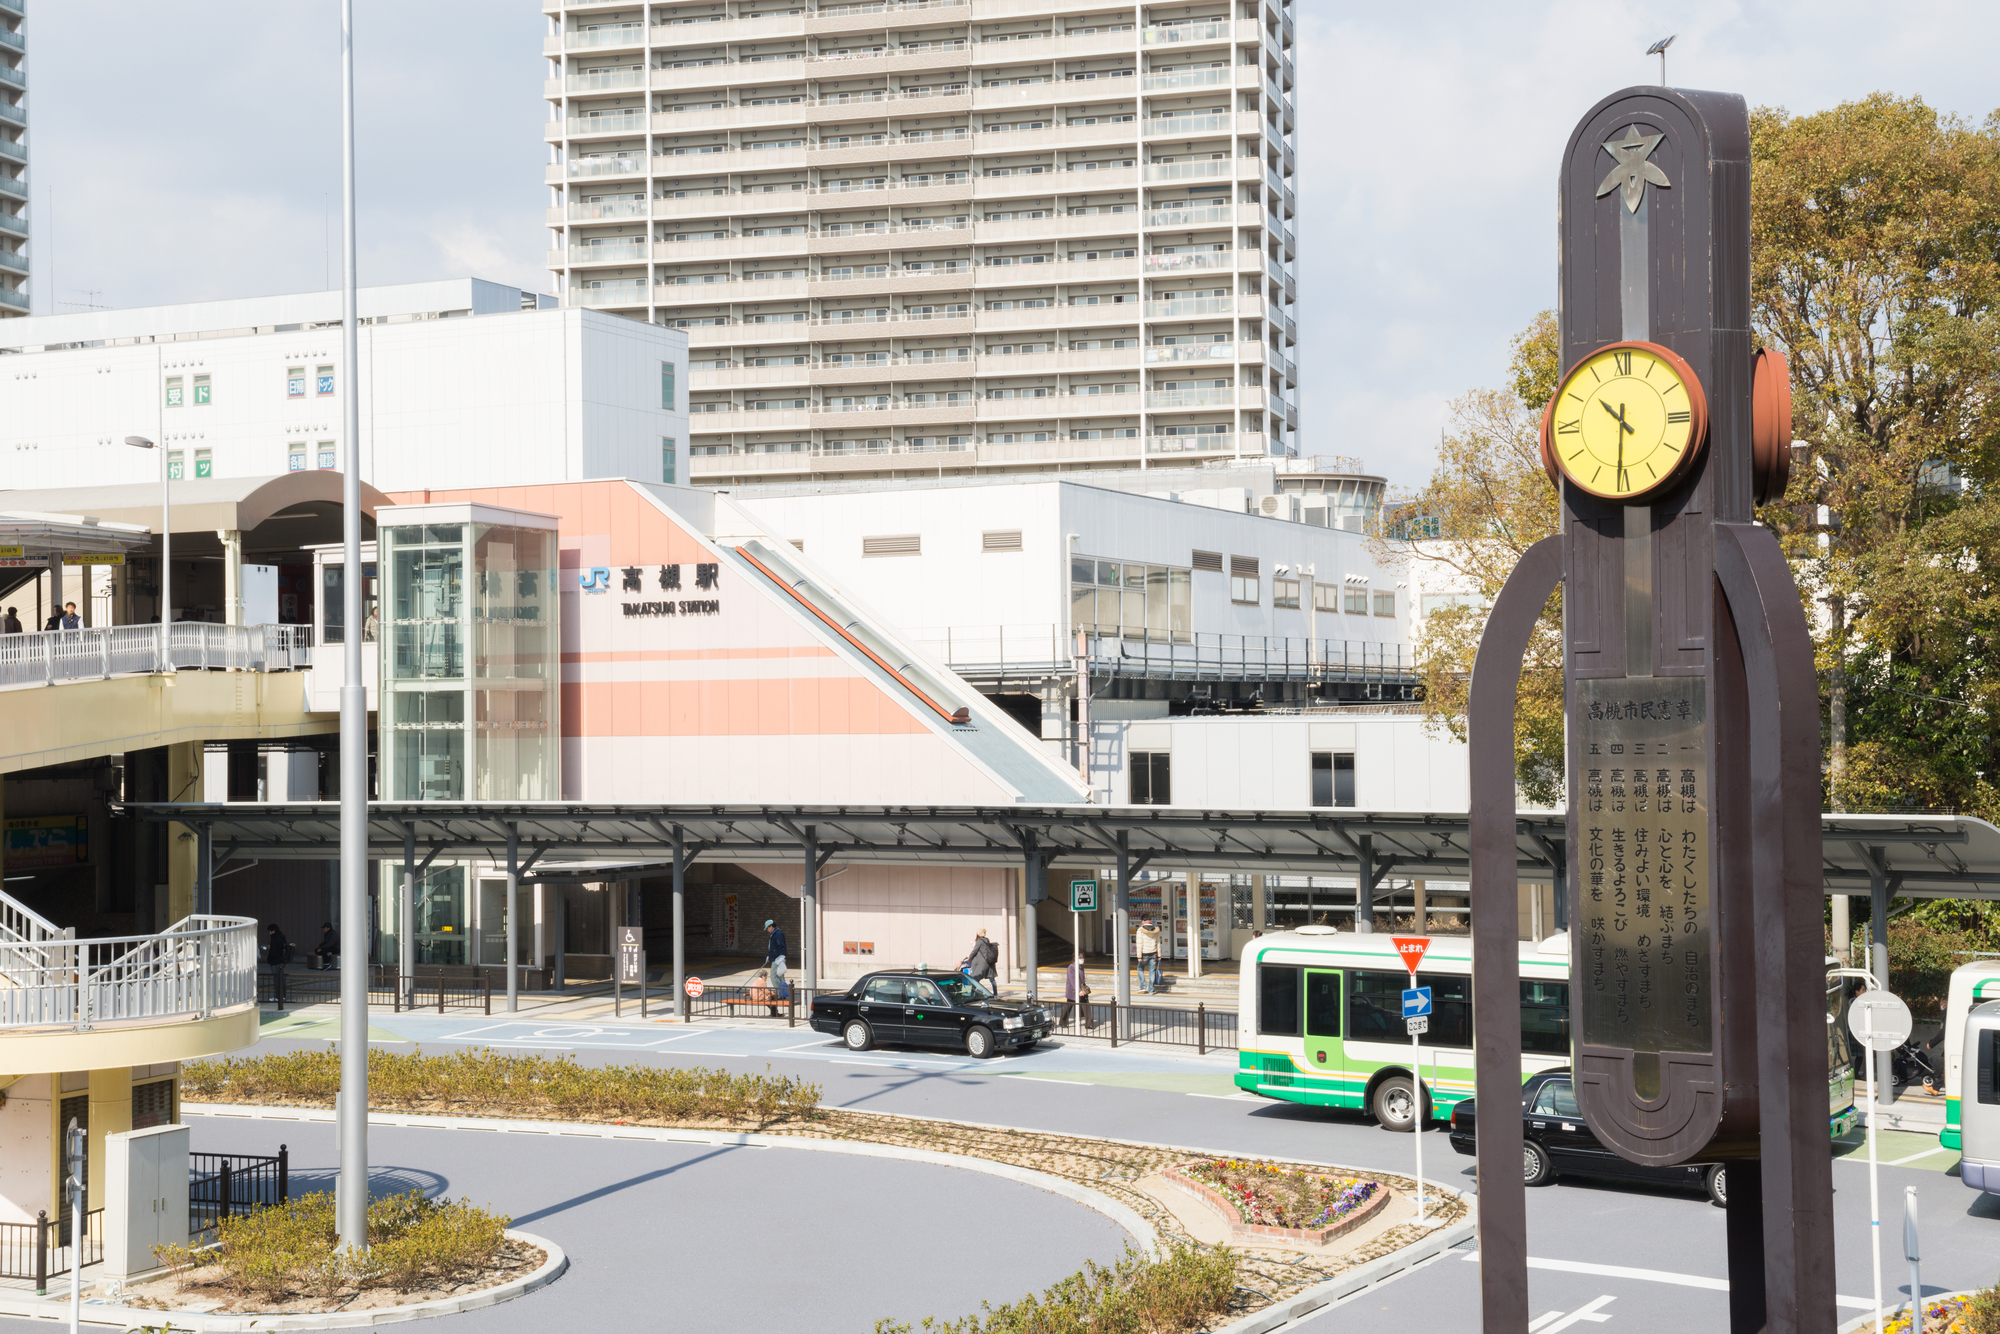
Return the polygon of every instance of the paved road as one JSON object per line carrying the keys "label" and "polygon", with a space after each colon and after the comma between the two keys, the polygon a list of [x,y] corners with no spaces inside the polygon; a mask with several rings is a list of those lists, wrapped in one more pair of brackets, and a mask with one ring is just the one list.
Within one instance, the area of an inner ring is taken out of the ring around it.
{"label": "paved road", "polygon": [[[1028,1055],[977,1062],[944,1052],[882,1051],[856,1055],[805,1030],[602,1024],[572,1025],[484,1017],[376,1016],[374,1040],[398,1046],[488,1045],[574,1054],[584,1062],[641,1062],[779,1072],[819,1082],[826,1104],[1408,1171],[1413,1140],[1384,1132],[1358,1115],[1295,1107],[1235,1093],[1229,1079],[1234,1054],[1201,1057],[1171,1049],[1051,1044]],[[1723,1213],[1695,1194],[1565,1179],[1528,1194],[1534,1313],[1553,1313],[1537,1334],[1599,1322],[1638,1334],[1683,1334],[1687,1328],[1722,1327],[1726,1309]],[[1929,1154],[1880,1171],[1886,1212],[1884,1291],[1899,1297],[1906,1286],[1899,1228],[1904,1187],[1917,1186],[1925,1225],[1926,1291],[1973,1286],[2000,1279],[2000,1197],[1975,1195],[1944,1171],[1952,1155]],[[642,1146],[597,1146],[615,1158],[574,1179],[592,1184],[565,1208],[566,1226],[591,1227],[603,1215],[613,1271],[719,1276],[707,1282],[676,1282],[676,1291],[728,1292],[758,1282],[756,1265],[725,1268],[706,1250],[701,1264],[683,1266],[675,1257],[686,1238],[668,1234],[664,1213],[632,1211],[634,1191],[592,1192],[658,1169]],[[1351,1326],[1349,1306],[1422,1319],[1429,1328],[1477,1328],[1477,1256],[1469,1246],[1300,1325],[1320,1332]],[[1866,1163],[1850,1152],[1835,1163],[1839,1293],[1855,1300],[1870,1293]],[[567,1278],[555,1287],[569,1321],[608,1330],[658,1328],[657,1313],[641,1325],[621,1295]],[[499,1135],[451,1147],[452,1187],[514,1211],[518,1207],[472,1184],[478,1161],[497,1165],[477,1178],[513,1182],[516,1152]],[[379,1130],[372,1135],[374,1161],[440,1170],[437,1150],[411,1148],[415,1134],[461,1139],[446,1132]],[[325,1040],[326,1030],[309,1015],[271,1020],[259,1050],[278,1050]],[[1441,1132],[1424,1136],[1428,1174],[1471,1189],[1470,1160],[1452,1154]],[[984,1230],[984,1187],[960,1196],[919,1196],[925,1206]],[[1041,1282],[1025,1267],[990,1270],[982,1296],[1008,1301]],[[476,1334],[517,1328],[505,1306],[452,1319],[451,1327]],[[804,1252],[801,1223],[755,1247],[787,1266]],[[1885,1135],[1884,1161],[1925,1153],[1934,1140]],[[1054,1237],[1046,1257],[1066,1273],[1088,1252]],[[826,1220],[857,1235],[877,1218],[859,1208]],[[904,1247],[886,1236],[870,1250],[869,1273]],[[737,1170],[740,1156],[708,1161],[704,1175]],[[754,1209],[742,1217],[757,1238],[769,1215]],[[829,1317],[820,1328],[867,1330],[873,1319],[847,1324]],[[1020,1245],[1043,1257],[1039,1231]],[[900,1295],[890,1284],[867,1289],[883,1299]],[[251,1133],[232,1122],[231,1139]],[[564,1158],[548,1174],[565,1176]]]}

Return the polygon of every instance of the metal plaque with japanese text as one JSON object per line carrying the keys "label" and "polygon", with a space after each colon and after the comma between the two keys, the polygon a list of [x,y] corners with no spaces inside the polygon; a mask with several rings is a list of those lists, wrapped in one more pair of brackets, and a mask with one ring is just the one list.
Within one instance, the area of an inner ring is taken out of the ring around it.
{"label": "metal plaque with japanese text", "polygon": [[1706,753],[1706,682],[1694,677],[1584,679],[1572,683],[1571,726],[1579,762],[1573,778],[1580,841],[1580,880],[1571,983],[1581,994],[1581,1044],[1646,1052],[1704,1052],[1712,1050],[1709,777]]}

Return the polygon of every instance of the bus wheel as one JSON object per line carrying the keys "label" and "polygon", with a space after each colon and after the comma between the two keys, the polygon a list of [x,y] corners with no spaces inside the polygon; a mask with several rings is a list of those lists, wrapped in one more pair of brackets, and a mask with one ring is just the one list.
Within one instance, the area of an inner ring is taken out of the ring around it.
{"label": "bus wheel", "polygon": [[1417,1100],[1412,1083],[1407,1077],[1393,1076],[1379,1082],[1373,1095],[1371,1109],[1374,1117],[1383,1128],[1394,1132],[1405,1133],[1415,1130],[1417,1122]]}

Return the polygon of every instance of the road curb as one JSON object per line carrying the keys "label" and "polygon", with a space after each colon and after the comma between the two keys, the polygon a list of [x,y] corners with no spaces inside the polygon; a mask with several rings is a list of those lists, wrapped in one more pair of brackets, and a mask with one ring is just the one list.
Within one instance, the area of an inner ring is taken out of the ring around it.
{"label": "road curb", "polygon": [[1265,1334],[1319,1311],[1358,1292],[1388,1280],[1476,1236],[1476,1222],[1473,1203],[1467,1199],[1468,1216],[1390,1254],[1358,1266],[1327,1281],[1219,1329],[1213,1334]]}
{"label": "road curb", "polygon": [[[559,1278],[569,1265],[565,1251],[538,1235],[508,1229],[506,1237],[543,1250],[547,1259],[534,1273],[474,1293],[401,1306],[344,1312],[279,1314],[232,1314],[163,1310],[121,1305],[101,1300],[84,1302],[81,1309],[81,1323],[192,1334],[353,1328],[407,1321],[480,1309],[532,1293]],[[67,1321],[69,1306],[68,1297],[51,1295],[47,1298],[0,1298],[0,1315]]]}
{"label": "road curb", "polygon": [[[787,1148],[901,1160],[975,1171],[1043,1189],[1101,1213],[1126,1231],[1149,1257],[1157,1257],[1157,1230],[1140,1213],[1106,1195],[1053,1175],[973,1156],[853,1141],[744,1132],[467,1117],[448,1117],[370,1111],[370,1126],[451,1129],[664,1143],[692,1143],[728,1147]],[[182,1104],[183,1115],[202,1115],[225,1119],[283,1120],[331,1124],[336,1116],[328,1109],[192,1103]]]}

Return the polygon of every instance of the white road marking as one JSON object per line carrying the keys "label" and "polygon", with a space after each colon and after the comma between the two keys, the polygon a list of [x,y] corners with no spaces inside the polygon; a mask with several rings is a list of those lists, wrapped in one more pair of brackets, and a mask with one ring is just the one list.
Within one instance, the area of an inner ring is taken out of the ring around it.
{"label": "white road marking", "polygon": [[1611,1317],[1600,1310],[1602,1306],[1617,1298],[1613,1295],[1601,1295],[1584,1306],[1551,1324],[1537,1323],[1529,1327],[1531,1334],[1555,1334],[1583,1321],[1599,1323],[1607,1322]]}
{"label": "white road marking", "polygon": [[1531,1322],[1528,1328],[1530,1334],[1538,1334],[1539,1330],[1549,1322],[1559,1318],[1565,1313],[1560,1310],[1545,1313]]}
{"label": "white road marking", "polygon": [[999,1077],[1011,1080],[1021,1080],[1037,1082],[1048,1082],[1075,1087],[1088,1087],[1095,1086],[1091,1081],[1070,1080],[1022,1074],[1005,1074]]}
{"label": "white road marking", "polygon": [[1191,1096],[1221,1100],[1244,1100],[1261,1102],[1266,1100],[1259,1098],[1255,1095],[1241,1092],[1225,1095],[1208,1094],[1191,1092],[1187,1096]]}
{"label": "white road marking", "polygon": [[[1725,1292],[1729,1290],[1729,1280],[1649,1269],[1532,1257],[1525,1262],[1528,1268],[1648,1281]],[[1872,1300],[1836,1294],[1836,1305],[1858,1310],[1874,1310]],[[1477,1249],[1465,1253],[1463,1259],[1476,1263],[1481,1256]]]}
{"label": "white road marking", "polygon": [[1942,1153],[1957,1152],[1940,1146],[1936,1146],[1917,1153],[1893,1160],[1889,1160],[1880,1164],[1884,1166],[1895,1166],[1902,1165]]}

